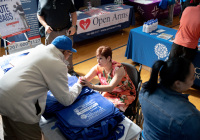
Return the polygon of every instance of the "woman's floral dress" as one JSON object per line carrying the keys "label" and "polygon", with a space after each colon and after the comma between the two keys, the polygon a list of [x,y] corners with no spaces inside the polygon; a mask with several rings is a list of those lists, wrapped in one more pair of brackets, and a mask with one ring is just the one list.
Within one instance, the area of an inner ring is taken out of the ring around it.
{"label": "woman's floral dress", "polygon": [[[127,73],[127,71],[125,75],[119,84],[114,88],[112,92],[103,92],[102,95],[113,103],[116,107],[120,109],[120,110],[125,112],[125,111],[129,105],[130,104],[135,100],[136,94],[135,87],[131,80],[130,79]],[[98,65],[97,65],[96,69],[97,75],[100,81],[101,85],[109,85],[109,84],[114,76],[115,75],[115,71],[119,69],[121,67],[123,67],[124,66],[120,63],[113,61],[112,62],[112,69],[110,73],[107,78],[104,69]]]}

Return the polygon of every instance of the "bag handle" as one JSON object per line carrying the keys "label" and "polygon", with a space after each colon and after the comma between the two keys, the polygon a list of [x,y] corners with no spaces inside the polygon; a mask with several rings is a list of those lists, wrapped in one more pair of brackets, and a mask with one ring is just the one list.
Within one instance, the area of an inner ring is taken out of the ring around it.
{"label": "bag handle", "polygon": [[[117,140],[121,138],[124,134],[125,126],[123,124],[119,124],[117,127],[116,131],[115,131],[113,140]],[[121,127],[122,127],[122,128],[121,129]]]}
{"label": "bag handle", "polygon": [[[100,132],[101,131],[103,134],[104,135],[100,135],[96,137],[92,137],[92,139],[97,139],[105,137],[108,135],[108,123],[105,122],[107,121],[101,121],[101,127],[98,128]],[[83,136],[83,140],[86,140],[91,139],[88,134],[88,129],[86,128],[83,129],[85,130],[81,132],[82,136]]]}

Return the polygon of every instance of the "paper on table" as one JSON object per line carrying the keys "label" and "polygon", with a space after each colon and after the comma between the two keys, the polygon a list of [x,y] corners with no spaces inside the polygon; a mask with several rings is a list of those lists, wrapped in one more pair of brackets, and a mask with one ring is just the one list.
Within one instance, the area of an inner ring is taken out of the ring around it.
{"label": "paper on table", "polygon": [[163,33],[159,35],[156,37],[168,40],[169,39],[174,36],[169,34]]}
{"label": "paper on table", "polygon": [[158,33],[160,33],[166,31],[162,29],[159,29],[155,31]]}
{"label": "paper on table", "polygon": [[84,12],[78,11],[76,11],[77,16],[78,16]]}
{"label": "paper on table", "polygon": [[153,0],[147,0],[149,1],[145,0],[134,0],[135,3],[145,4],[149,4],[153,2]]}
{"label": "paper on table", "polygon": [[125,140],[127,134],[130,127],[131,123],[127,121],[125,121],[126,117],[120,124],[123,124],[125,128],[123,137],[122,137],[118,140]]}
{"label": "paper on table", "polygon": [[131,119],[125,118],[127,123],[130,123],[130,128],[129,126],[128,132],[126,136],[126,139],[124,140],[132,140],[136,138],[137,138],[137,136],[141,133],[142,129],[137,125],[130,120]]}
{"label": "paper on table", "polygon": [[27,56],[28,53],[24,53],[24,54],[19,55],[13,58],[9,63],[13,66],[19,65],[25,58],[23,57]]}

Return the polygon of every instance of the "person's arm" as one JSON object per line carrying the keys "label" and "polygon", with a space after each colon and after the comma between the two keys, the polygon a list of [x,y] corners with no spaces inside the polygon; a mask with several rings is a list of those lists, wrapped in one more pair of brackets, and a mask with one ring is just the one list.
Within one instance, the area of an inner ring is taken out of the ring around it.
{"label": "person's arm", "polygon": [[84,77],[86,80],[90,82],[97,74],[96,69],[97,65],[93,67]]}
{"label": "person's arm", "polygon": [[115,74],[109,85],[94,85],[90,84],[87,80],[82,80],[82,85],[87,86],[95,90],[99,91],[108,92],[112,92],[114,88],[118,85],[125,74],[125,71],[123,67],[121,67],[117,70],[116,70]]}
{"label": "person's arm", "polygon": [[45,33],[51,33],[53,30],[46,22],[44,18],[44,16],[41,16],[37,14],[37,17],[39,21],[45,28]]}
{"label": "person's arm", "polygon": [[71,13],[72,22],[72,26],[69,28],[68,32],[70,32],[70,35],[74,35],[76,31],[77,15],[76,12],[72,12],[74,13]]}
{"label": "person's arm", "polygon": [[56,64],[55,68],[48,69],[44,76],[49,89],[58,101],[59,102],[65,106],[68,106],[72,104],[76,99],[80,93],[82,89],[82,85],[80,84],[80,80],[71,87],[69,91],[68,80],[67,71],[68,71],[66,66],[64,65],[66,64]]}

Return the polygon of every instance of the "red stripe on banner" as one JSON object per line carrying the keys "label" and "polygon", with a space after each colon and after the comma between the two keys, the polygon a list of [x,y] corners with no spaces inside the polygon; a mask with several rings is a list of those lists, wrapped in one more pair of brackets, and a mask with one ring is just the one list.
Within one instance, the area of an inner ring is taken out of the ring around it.
{"label": "red stripe on banner", "polygon": [[36,39],[36,38],[40,38],[40,35],[36,36],[34,36],[29,38],[29,40]]}
{"label": "red stripe on banner", "polygon": [[14,21],[16,22],[12,22],[5,25],[7,26],[19,23],[19,21]]}
{"label": "red stripe on banner", "polygon": [[8,45],[15,43],[15,41],[12,41],[10,44],[8,41]]}
{"label": "red stripe on banner", "polygon": [[2,39],[6,39],[6,38],[14,36],[20,34],[24,33],[31,30],[29,29],[31,28],[24,30],[11,34],[4,36],[2,36]]}

